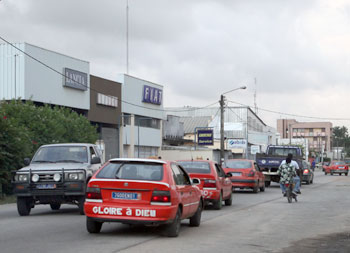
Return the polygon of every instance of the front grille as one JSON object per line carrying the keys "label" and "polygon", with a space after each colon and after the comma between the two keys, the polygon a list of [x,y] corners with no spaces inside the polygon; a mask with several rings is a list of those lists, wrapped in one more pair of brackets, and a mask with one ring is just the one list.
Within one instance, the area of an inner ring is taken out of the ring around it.
{"label": "front grille", "polygon": [[[55,173],[51,173],[39,174],[38,172],[39,178],[39,182],[55,182],[54,179],[54,174],[57,174]],[[58,173],[61,175],[61,180],[59,181],[62,181],[62,173]]]}

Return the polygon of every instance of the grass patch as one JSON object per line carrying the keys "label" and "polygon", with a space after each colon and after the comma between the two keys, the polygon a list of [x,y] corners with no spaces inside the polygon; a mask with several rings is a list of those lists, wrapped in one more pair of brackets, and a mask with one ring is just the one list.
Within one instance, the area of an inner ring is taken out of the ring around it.
{"label": "grass patch", "polygon": [[0,197],[0,205],[7,204],[16,203],[16,196],[14,195],[8,195],[10,196]]}

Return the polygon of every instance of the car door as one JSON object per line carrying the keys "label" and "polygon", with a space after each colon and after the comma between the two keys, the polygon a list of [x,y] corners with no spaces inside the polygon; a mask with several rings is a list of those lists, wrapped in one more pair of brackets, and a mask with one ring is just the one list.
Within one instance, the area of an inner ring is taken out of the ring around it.
{"label": "car door", "polygon": [[231,182],[229,178],[225,177],[225,173],[224,171],[219,164],[215,163],[214,165],[217,172],[218,178],[219,181],[223,192],[223,198],[225,199],[231,194],[231,190],[232,186]]}
{"label": "car door", "polygon": [[182,204],[183,208],[182,213],[182,217],[184,218],[189,216],[192,212],[192,204],[193,206],[192,199],[192,195],[193,189],[190,180],[188,176],[177,164],[173,163],[172,162],[171,167],[173,174],[174,179],[176,186],[176,190],[178,193],[179,202]]}
{"label": "car door", "polygon": [[260,168],[257,163],[254,163],[254,165],[256,172],[258,176],[259,184],[260,184],[259,187],[263,187],[263,185],[265,184],[264,180],[265,182],[264,177],[265,177],[263,173],[261,172]]}

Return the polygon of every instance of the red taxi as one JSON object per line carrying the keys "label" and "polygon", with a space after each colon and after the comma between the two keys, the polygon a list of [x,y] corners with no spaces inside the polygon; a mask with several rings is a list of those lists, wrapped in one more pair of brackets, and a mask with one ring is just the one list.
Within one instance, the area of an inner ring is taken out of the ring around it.
{"label": "red taxi", "polygon": [[232,187],[231,182],[228,175],[227,176],[221,166],[216,163],[212,161],[206,160],[196,160],[194,161],[190,160],[188,161],[178,161],[176,162],[184,168],[191,178],[198,178],[201,180],[201,184],[199,186],[202,192],[202,195],[206,204],[212,203],[214,208],[218,210],[222,208],[222,202],[224,201],[227,206],[232,205]]}
{"label": "red taxi", "polygon": [[348,174],[348,165],[343,161],[332,161],[328,166],[324,168],[325,175],[329,174],[328,173],[332,175],[335,174],[339,174],[339,175],[343,174],[347,176]]}
{"label": "red taxi", "polygon": [[242,159],[232,159],[226,161],[224,170],[226,173],[230,172],[232,176],[231,180],[233,188],[238,188],[242,189],[247,188],[252,189],[254,193],[258,193],[259,188],[261,192],[265,191],[265,176],[260,170],[259,166],[252,160]]}
{"label": "red taxi", "polygon": [[193,179],[193,183],[185,171],[175,162],[146,159],[112,159],[96,172],[88,184],[86,192],[86,201],[84,207],[87,218],[86,221],[87,230],[91,233],[99,233],[101,229],[103,222],[120,222],[126,224],[142,224],[155,226],[165,224],[165,232],[170,237],[175,237],[178,235],[182,219],[190,219],[190,226],[199,226],[203,207],[203,201],[200,190],[194,183],[200,184],[200,179]]}

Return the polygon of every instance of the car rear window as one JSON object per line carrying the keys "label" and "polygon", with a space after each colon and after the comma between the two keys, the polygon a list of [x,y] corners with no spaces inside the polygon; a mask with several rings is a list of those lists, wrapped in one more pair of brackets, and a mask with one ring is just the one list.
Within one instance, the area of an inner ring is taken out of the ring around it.
{"label": "car rear window", "polygon": [[334,165],[345,165],[346,163],[342,161],[338,162],[334,162]]}
{"label": "car rear window", "polygon": [[163,164],[153,163],[146,163],[124,162],[111,162],[105,166],[96,176],[96,178],[120,179],[142,180],[157,181],[161,181],[163,178]]}
{"label": "car rear window", "polygon": [[249,161],[228,161],[224,164],[227,166],[225,166],[226,168],[239,169],[251,168],[252,166],[251,162]]}
{"label": "car rear window", "polygon": [[208,174],[211,172],[210,168],[210,164],[207,162],[176,162],[180,165],[185,169],[187,173],[193,173],[204,174]]}

